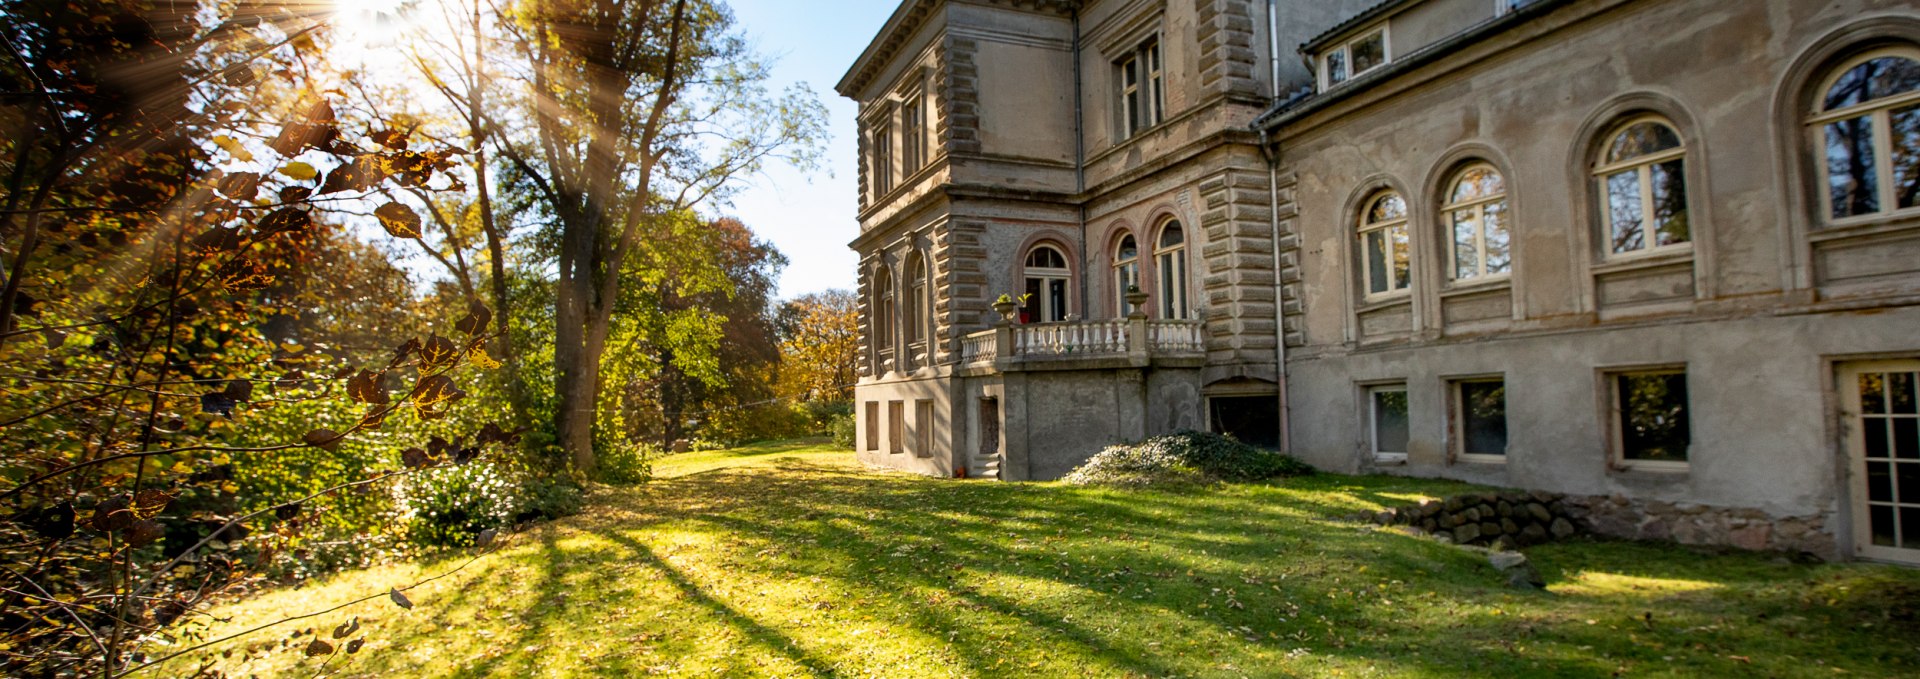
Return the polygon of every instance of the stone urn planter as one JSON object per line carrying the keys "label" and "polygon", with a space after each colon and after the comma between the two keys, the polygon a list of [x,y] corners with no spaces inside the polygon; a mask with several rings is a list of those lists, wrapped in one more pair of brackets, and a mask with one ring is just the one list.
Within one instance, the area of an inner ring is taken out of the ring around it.
{"label": "stone urn planter", "polygon": [[1145,318],[1144,305],[1148,300],[1149,295],[1136,286],[1130,284],[1124,297],[1125,302],[1129,305],[1132,310],[1128,317],[1132,318]]}
{"label": "stone urn planter", "polygon": [[992,307],[1001,316],[1003,321],[1011,323],[1018,305],[1007,296],[1002,296],[1000,299],[993,303]]}

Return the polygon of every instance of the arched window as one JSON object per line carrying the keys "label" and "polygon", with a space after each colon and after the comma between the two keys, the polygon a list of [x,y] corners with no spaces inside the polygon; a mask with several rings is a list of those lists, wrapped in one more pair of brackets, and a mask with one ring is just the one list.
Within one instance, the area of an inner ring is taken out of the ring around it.
{"label": "arched window", "polygon": [[1503,176],[1491,164],[1477,163],[1458,171],[1450,183],[1442,213],[1442,221],[1451,231],[1452,278],[1461,280],[1509,274],[1511,265],[1509,211]]}
{"label": "arched window", "polygon": [[1125,317],[1132,311],[1124,298],[1130,289],[1140,284],[1140,268],[1139,249],[1136,241],[1132,234],[1128,233],[1122,236],[1114,250],[1113,260],[1114,297],[1117,310],[1116,317]]}
{"label": "arched window", "polygon": [[1870,53],[1849,61],[1827,85],[1810,122],[1823,153],[1822,170],[1826,181],[1823,202],[1832,221],[1920,207],[1920,50],[1896,49]]}
{"label": "arched window", "polygon": [[875,268],[871,281],[870,297],[871,315],[868,331],[873,352],[873,373],[878,375],[885,371],[893,355],[894,313],[895,300],[890,270],[884,265]]}
{"label": "arched window", "polygon": [[1363,243],[1362,272],[1367,296],[1388,295],[1409,289],[1411,282],[1411,253],[1405,200],[1397,192],[1383,191],[1375,195],[1367,201],[1359,223],[1359,236]]}
{"label": "arched window", "polygon": [[1181,224],[1177,221],[1170,220],[1162,226],[1156,245],[1156,272],[1159,282],[1159,301],[1160,317],[1164,319],[1186,319],[1190,313],[1187,286],[1186,242]]}
{"label": "arched window", "polygon": [[1600,196],[1604,196],[1610,255],[1633,255],[1665,247],[1686,245],[1691,239],[1684,173],[1685,147],[1670,123],[1658,117],[1640,116],[1614,128],[1594,170]]}
{"label": "arched window", "polygon": [[1024,275],[1025,293],[1029,296],[1021,312],[1021,323],[1039,323],[1065,321],[1068,311],[1069,289],[1072,275],[1065,256],[1055,246],[1042,244],[1031,249],[1025,258]]}

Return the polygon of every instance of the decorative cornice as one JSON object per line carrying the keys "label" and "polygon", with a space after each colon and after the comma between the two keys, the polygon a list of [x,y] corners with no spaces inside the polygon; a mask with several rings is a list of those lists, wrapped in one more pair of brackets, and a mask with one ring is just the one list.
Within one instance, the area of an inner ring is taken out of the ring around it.
{"label": "decorative cornice", "polygon": [[[950,0],[904,0],[835,87],[836,92],[848,98],[855,98],[858,92],[866,87],[879,70],[892,60],[912,37],[936,11],[948,4]],[[951,0],[971,4],[1002,6],[1064,16],[1078,9],[1082,0]]]}

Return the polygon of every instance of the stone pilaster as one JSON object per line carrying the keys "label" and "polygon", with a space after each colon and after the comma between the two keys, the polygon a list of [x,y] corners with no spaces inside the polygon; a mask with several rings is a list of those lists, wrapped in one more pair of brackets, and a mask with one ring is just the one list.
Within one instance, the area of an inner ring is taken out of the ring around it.
{"label": "stone pilaster", "polygon": [[982,239],[985,232],[984,223],[961,220],[942,223],[935,230],[933,236],[932,261],[934,268],[934,311],[936,327],[934,333],[938,345],[936,363],[950,360],[956,339],[966,334],[986,328],[989,306],[987,277],[983,267],[988,255]]}
{"label": "stone pilaster", "polygon": [[1301,244],[1297,221],[1299,216],[1295,196],[1297,178],[1291,171],[1281,172],[1277,179],[1277,201],[1274,207],[1279,223],[1279,240],[1275,245],[1279,249],[1281,293],[1282,332],[1287,346],[1292,347],[1304,346],[1305,299],[1303,281],[1300,268]]}
{"label": "stone pilaster", "polygon": [[1267,179],[1264,170],[1233,168],[1212,175],[1200,182],[1201,226],[1207,238],[1202,253],[1206,266],[1204,282],[1209,364],[1274,364],[1275,358],[1277,307]]}
{"label": "stone pilaster", "polygon": [[941,85],[938,89],[937,99],[938,119],[935,123],[937,139],[942,147],[950,154],[971,154],[980,152],[979,122],[978,69],[975,61],[978,45],[977,40],[946,35],[938,52],[937,65]]}
{"label": "stone pilaster", "polygon": [[1241,0],[1195,0],[1197,19],[1195,30],[1201,91],[1211,94],[1223,94],[1239,97],[1256,98],[1261,96],[1261,86],[1255,75],[1259,52],[1254,48],[1255,37],[1251,3]]}

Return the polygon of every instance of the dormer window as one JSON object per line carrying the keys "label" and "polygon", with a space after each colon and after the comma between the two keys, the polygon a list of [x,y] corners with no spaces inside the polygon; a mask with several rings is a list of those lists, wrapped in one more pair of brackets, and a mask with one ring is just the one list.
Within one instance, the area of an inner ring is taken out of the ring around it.
{"label": "dormer window", "polygon": [[1386,34],[1387,27],[1383,24],[1359,33],[1356,37],[1329,49],[1322,54],[1323,89],[1329,88],[1359,76],[1389,62]]}
{"label": "dormer window", "polygon": [[1164,117],[1163,78],[1160,45],[1156,37],[1147,40],[1117,63],[1120,88],[1123,138],[1132,136],[1159,123]]}

